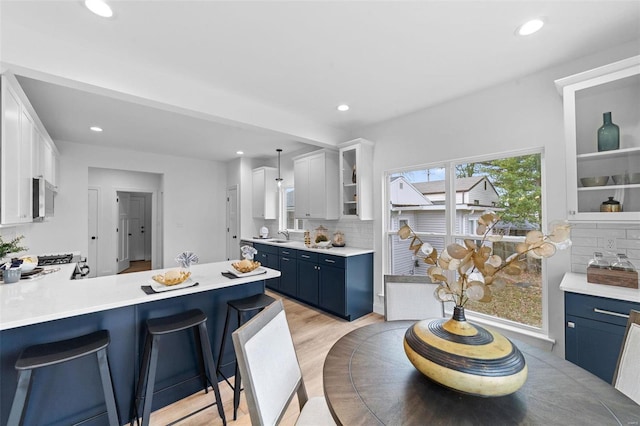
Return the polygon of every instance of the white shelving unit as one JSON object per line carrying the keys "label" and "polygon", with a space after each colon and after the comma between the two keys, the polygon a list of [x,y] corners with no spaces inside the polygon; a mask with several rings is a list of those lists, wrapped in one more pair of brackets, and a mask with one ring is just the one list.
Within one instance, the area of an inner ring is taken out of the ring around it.
{"label": "white shelving unit", "polygon": [[351,218],[363,220],[373,220],[373,176],[372,172],[373,152],[374,145],[373,142],[360,138],[339,145],[340,151],[340,194],[341,218]]}
{"label": "white shelving unit", "polygon": [[[583,187],[580,182],[581,178],[587,177],[621,175],[627,173],[640,173],[640,55],[555,81],[556,86],[563,97],[567,171],[568,219],[572,221],[606,221],[627,222],[640,220],[640,184],[628,184],[616,185],[611,177],[606,185],[601,186]],[[597,143],[597,130],[602,124],[602,116],[603,112],[612,112],[612,121],[620,127],[620,149],[598,152]],[[623,212],[600,212],[600,205],[611,196],[622,204]]]}

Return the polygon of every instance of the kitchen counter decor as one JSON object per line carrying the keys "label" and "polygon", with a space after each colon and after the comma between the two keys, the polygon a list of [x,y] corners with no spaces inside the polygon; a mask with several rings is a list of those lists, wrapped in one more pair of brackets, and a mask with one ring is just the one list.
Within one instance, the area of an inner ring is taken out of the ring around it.
{"label": "kitchen counter decor", "polygon": [[199,260],[198,256],[194,253],[189,251],[182,253],[176,257],[175,261],[183,268],[188,270],[192,264],[196,264],[200,261]]}
{"label": "kitchen counter decor", "polygon": [[232,263],[233,268],[237,270],[238,272],[243,273],[247,273],[252,271],[260,267],[261,263],[260,262],[247,259],[243,259],[243,260],[236,262]]}
{"label": "kitchen counter decor", "polygon": [[319,227],[315,229],[315,234],[313,247],[317,247],[324,248],[328,247],[329,243],[328,233],[328,229],[321,225]]}
{"label": "kitchen counter decor", "polygon": [[4,259],[7,255],[7,254],[19,252],[28,250],[26,247],[22,247],[20,244],[24,237],[22,235],[14,238],[10,241],[4,241],[0,234],[0,260]]}
{"label": "kitchen counter decor", "polygon": [[172,286],[183,283],[189,278],[191,274],[189,271],[176,269],[172,269],[163,274],[152,275],[152,279],[157,283],[162,284],[166,286]]}
{"label": "kitchen counter decor", "polygon": [[551,257],[557,250],[570,246],[569,225],[565,222],[556,222],[550,226],[551,231],[547,236],[539,231],[529,231],[524,242],[516,245],[516,252],[505,260],[495,254],[490,243],[500,241],[503,237],[492,233],[500,218],[494,213],[488,212],[479,217],[477,234],[482,236],[481,241],[466,239],[463,245],[452,243],[438,256],[437,250],[420,239],[408,225],[401,227],[397,234],[403,239],[412,238],[410,247],[416,254],[420,252],[427,256],[423,260],[430,266],[427,272],[434,283],[441,283],[433,295],[440,301],[456,303],[451,319],[425,319],[414,324],[405,332],[404,343],[405,353],[412,364],[423,374],[435,382],[463,393],[486,397],[504,396],[517,391],[526,381],[528,372],[524,357],[520,351],[508,338],[493,330],[468,322],[465,317],[464,306],[469,301],[489,302],[493,291],[503,287],[507,284],[498,274],[502,272],[511,275],[518,275],[525,267],[524,259],[528,256]]}

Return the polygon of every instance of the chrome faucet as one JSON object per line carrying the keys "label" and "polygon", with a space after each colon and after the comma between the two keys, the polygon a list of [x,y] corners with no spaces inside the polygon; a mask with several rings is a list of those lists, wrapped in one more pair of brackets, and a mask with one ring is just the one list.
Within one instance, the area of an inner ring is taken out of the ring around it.
{"label": "chrome faucet", "polygon": [[288,231],[286,230],[282,230],[278,231],[278,234],[283,234],[285,236],[286,240],[289,240],[290,236]]}

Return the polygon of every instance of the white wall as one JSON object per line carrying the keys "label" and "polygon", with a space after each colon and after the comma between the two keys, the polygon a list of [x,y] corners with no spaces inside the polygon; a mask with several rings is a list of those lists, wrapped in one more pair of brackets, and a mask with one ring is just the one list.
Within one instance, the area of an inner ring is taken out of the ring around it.
{"label": "white wall", "polygon": [[[562,99],[556,90],[553,80],[638,54],[638,44],[630,43],[620,47],[499,85],[428,109],[362,129],[351,136],[365,138],[376,142],[374,154],[374,206],[380,206],[375,210],[374,225],[375,256],[374,269],[375,285],[374,294],[380,293],[382,287],[383,259],[381,255],[386,248],[384,236],[383,209],[383,173],[387,170],[446,160],[539,147],[544,148],[546,189],[545,216],[547,220],[566,218],[566,186]],[[558,286],[564,273],[570,270],[570,256],[568,252],[561,252],[547,261],[548,292],[545,296],[549,307],[549,336],[556,340],[554,351],[564,356],[564,316],[563,295]],[[375,311],[383,312],[382,300],[375,299]]]}
{"label": "white wall", "polygon": [[[225,228],[226,166],[222,163],[128,151],[56,141],[60,153],[59,192],[56,197],[56,215],[43,223],[35,223],[15,228],[15,233],[25,234],[25,243],[34,254],[80,251],[85,256],[88,249],[88,204],[87,200],[88,172],[90,167],[125,170],[163,174],[163,192],[161,196],[164,208],[164,218],[162,228],[164,250],[161,257],[165,267],[175,266],[174,257],[182,251],[189,250],[195,252],[202,262],[220,261],[226,259],[224,234]],[[11,233],[3,231],[3,236]]]}

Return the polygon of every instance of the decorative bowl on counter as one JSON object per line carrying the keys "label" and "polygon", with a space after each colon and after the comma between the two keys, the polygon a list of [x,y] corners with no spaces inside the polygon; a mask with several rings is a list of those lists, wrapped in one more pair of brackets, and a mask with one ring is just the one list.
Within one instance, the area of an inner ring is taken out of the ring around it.
{"label": "decorative bowl on counter", "polygon": [[19,259],[23,261],[22,262],[20,266],[21,271],[24,273],[33,271],[37,266],[38,264],[38,260],[37,256],[23,256]]}
{"label": "decorative bowl on counter", "polygon": [[247,260],[249,259],[245,259],[238,262],[236,262],[232,263],[232,265],[238,272],[245,273],[250,272],[256,269],[261,266],[261,263],[257,261]]}
{"label": "decorative bowl on counter", "polygon": [[319,248],[329,248],[331,245],[332,244],[331,241],[319,241],[321,242],[317,242],[316,245]]}
{"label": "decorative bowl on counter", "polygon": [[597,177],[588,177],[580,178],[580,181],[583,187],[603,186],[607,184],[609,179],[609,176],[599,176]]}
{"label": "decorative bowl on counter", "polygon": [[180,284],[184,282],[189,278],[191,274],[189,271],[177,269],[172,269],[163,274],[160,274],[152,276],[152,279],[157,282],[164,285],[169,286]]}

